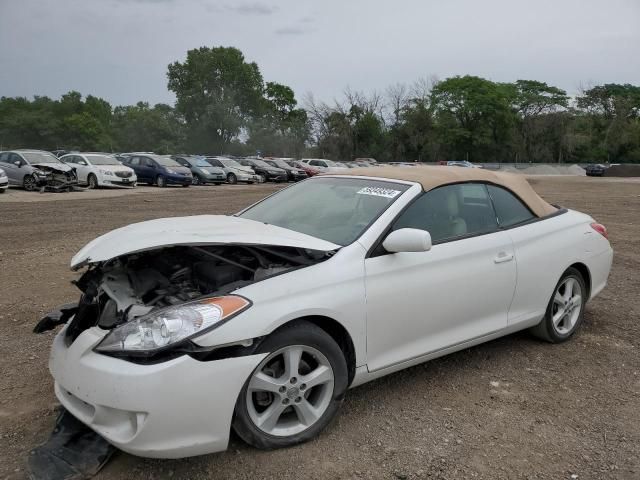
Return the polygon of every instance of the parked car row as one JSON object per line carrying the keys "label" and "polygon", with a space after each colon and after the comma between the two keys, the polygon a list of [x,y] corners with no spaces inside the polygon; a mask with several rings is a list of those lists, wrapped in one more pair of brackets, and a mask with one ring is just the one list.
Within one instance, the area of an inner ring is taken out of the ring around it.
{"label": "parked car row", "polygon": [[242,183],[249,184],[269,182],[296,182],[321,173],[336,173],[351,168],[377,166],[377,161],[369,158],[361,158],[346,162],[338,162],[321,158],[307,158],[299,160],[293,158],[212,156],[183,154],[161,155],[151,152],[108,153],[98,152],[79,152],[63,150],[48,151],[20,149],[0,152],[0,194],[10,185],[22,187],[29,191],[46,189],[56,191],[68,190],[79,186],[91,189],[105,187],[133,188],[140,184],[156,185],[162,187],[173,185],[184,186],[228,183],[233,184]]}

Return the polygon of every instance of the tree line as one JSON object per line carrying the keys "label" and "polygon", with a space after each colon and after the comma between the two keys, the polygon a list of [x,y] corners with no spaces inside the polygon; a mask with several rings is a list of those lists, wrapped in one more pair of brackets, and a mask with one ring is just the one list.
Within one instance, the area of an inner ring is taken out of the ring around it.
{"label": "tree line", "polygon": [[106,100],[72,91],[55,100],[38,95],[32,99],[0,97],[0,148],[74,149],[88,151],[154,151],[159,153],[256,154],[297,157],[311,156],[342,160],[371,156],[383,161],[430,161],[467,159],[478,162],[640,162],[640,87],[628,84],[604,84],[585,88],[573,98],[560,88],[535,80],[520,80],[510,83],[501,83],[470,75],[439,79],[419,80],[412,84],[395,84],[380,92],[366,94],[349,89],[331,103],[319,102],[308,93],[300,106],[292,89],[285,85],[264,80],[257,64],[246,61],[241,51],[232,47],[204,47],[188,51],[185,61],[170,64],[167,71],[168,89],[176,95],[175,105],[139,103],[126,106],[112,106]]}

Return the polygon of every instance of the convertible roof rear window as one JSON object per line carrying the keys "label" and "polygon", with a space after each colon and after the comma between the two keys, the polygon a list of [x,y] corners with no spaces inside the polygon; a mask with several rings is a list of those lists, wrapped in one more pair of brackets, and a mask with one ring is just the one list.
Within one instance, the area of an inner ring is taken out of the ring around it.
{"label": "convertible roof rear window", "polygon": [[275,194],[243,212],[240,216],[246,218],[278,226],[306,234],[344,246],[356,240],[410,185],[383,180],[339,177],[317,177],[296,184]]}

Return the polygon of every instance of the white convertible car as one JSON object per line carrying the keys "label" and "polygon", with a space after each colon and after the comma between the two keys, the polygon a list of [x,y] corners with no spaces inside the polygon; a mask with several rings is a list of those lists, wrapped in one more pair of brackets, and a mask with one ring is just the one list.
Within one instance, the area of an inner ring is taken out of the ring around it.
{"label": "white convertible car", "polygon": [[38,327],[42,330],[66,323],[54,340],[50,362],[57,397],[67,410],[118,448],[140,456],[176,458],[226,450],[231,428],[246,442],[260,448],[287,447],[313,438],[335,417],[348,389],[386,374],[526,328],[542,339],[556,343],[569,339],[581,324],[586,303],[605,287],[613,258],[605,228],[583,213],[553,206],[541,199],[521,176],[450,167],[404,169],[379,167],[315,177],[286,188],[233,216],[199,216],[154,220],[119,228],[88,243],[71,261],[72,270],[86,269],[76,284],[83,293],[78,305],[69,305]]}

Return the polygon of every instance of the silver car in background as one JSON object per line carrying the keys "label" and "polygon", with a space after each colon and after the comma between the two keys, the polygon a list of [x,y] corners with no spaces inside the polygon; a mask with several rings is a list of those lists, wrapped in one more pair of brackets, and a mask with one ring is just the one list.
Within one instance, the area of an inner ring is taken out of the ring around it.
{"label": "silver car in background", "polygon": [[0,152],[0,167],[6,172],[10,184],[23,187],[28,191],[34,191],[43,186],[55,191],[70,188],[78,184],[75,171],[50,152],[38,150],[13,150]]}
{"label": "silver car in background", "polygon": [[252,168],[242,165],[235,160],[227,157],[206,157],[206,160],[213,166],[222,168],[225,173],[227,182],[231,184],[235,184],[239,182],[243,182],[248,184],[259,183],[261,180]]}

